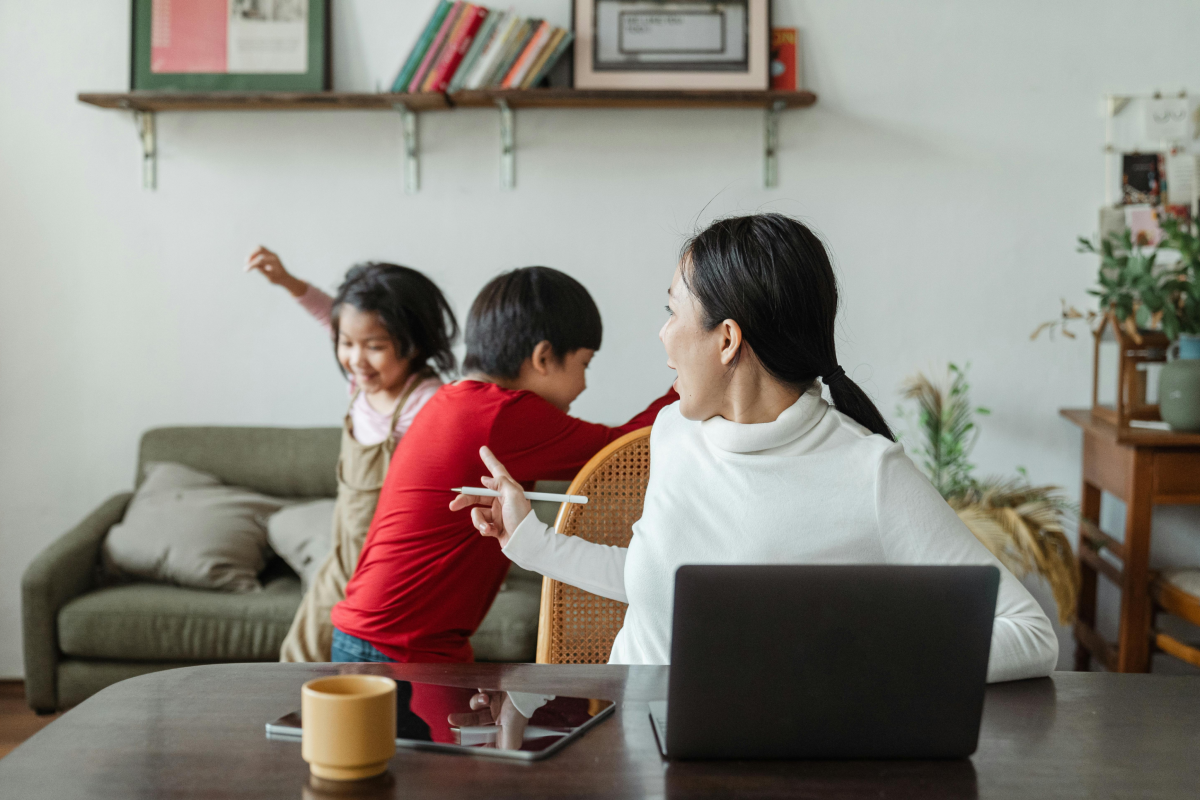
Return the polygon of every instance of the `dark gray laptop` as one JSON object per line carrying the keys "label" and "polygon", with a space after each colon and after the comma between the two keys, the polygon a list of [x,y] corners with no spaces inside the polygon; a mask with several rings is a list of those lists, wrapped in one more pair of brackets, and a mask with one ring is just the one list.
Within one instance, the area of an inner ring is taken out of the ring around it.
{"label": "dark gray laptop", "polygon": [[956,758],[971,755],[977,746],[999,576],[995,566],[769,566],[683,566],[676,574],[668,702],[651,703],[651,717],[663,755],[672,758],[806,758]]}

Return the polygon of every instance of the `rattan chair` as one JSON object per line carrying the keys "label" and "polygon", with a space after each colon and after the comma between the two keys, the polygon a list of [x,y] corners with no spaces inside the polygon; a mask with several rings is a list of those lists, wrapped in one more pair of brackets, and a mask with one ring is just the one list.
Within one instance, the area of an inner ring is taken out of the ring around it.
{"label": "rattan chair", "polygon": [[[555,526],[557,532],[605,545],[628,546],[632,535],[632,524],[641,517],[650,464],[649,439],[651,428],[646,427],[617,439],[594,456],[580,471],[571,484],[568,493],[585,495],[590,499],[586,505],[562,504]],[[627,605],[548,578],[543,578],[536,659],[538,663],[569,664],[607,663],[616,634],[622,627]]]}

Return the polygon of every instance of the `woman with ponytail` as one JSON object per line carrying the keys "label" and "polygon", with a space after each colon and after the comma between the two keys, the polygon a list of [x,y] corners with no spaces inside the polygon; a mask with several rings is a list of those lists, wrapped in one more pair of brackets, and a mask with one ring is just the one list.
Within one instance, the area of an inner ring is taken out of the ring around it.
{"label": "woman with ponytail", "polygon": [[[804,224],[774,213],[719,220],[687,242],[668,294],[668,320],[660,332],[680,400],[659,412],[651,438],[652,463],[643,513],[628,549],[602,546],[558,534],[537,520],[519,486],[485,447],[481,453],[493,476],[483,482],[502,493],[490,506],[478,506],[479,499],[459,495],[450,507],[468,509],[479,532],[498,539],[506,556],[521,566],[630,605],[613,647],[611,663],[660,664],[669,663],[674,571],[684,563],[897,564],[988,564],[1001,570],[988,674],[989,682],[1048,675],[1056,663],[1058,646],[1050,622],[1027,590],[975,538],[898,445],[878,409],[838,364],[834,336],[838,296],[836,280],[823,244]],[[823,400],[821,385],[828,387],[833,406]]]}

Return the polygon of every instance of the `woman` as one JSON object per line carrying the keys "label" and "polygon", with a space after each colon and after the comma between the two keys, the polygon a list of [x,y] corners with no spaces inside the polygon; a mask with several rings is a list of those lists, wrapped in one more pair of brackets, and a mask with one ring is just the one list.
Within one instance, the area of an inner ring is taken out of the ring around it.
{"label": "woman", "polygon": [[[1048,619],[1024,587],[979,543],[902,451],[873,403],[838,365],[835,349],[836,281],[824,246],[804,224],[778,214],[763,214],[717,221],[687,244],[669,290],[668,319],[660,334],[681,400],[659,412],[651,438],[652,464],[643,513],[628,549],[607,547],[556,534],[536,519],[518,486],[490,452],[482,453],[492,474],[483,484],[502,493],[489,507],[472,507],[472,521],[483,535],[496,538],[514,563],[603,596],[630,603],[624,624],[614,643],[611,663],[669,664],[674,572],[684,563],[992,564],[1001,571],[988,673],[991,682],[1048,675],[1057,661],[1057,641]],[[450,507],[463,510],[479,500],[459,495]],[[829,388],[833,406],[822,399],[821,382]]]}

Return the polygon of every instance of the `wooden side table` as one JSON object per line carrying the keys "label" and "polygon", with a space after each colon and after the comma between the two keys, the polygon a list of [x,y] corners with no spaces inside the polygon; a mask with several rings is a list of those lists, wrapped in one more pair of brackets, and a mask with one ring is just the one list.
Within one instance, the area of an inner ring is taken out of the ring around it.
{"label": "wooden side table", "polygon": [[[1111,672],[1148,672],[1150,657],[1150,632],[1149,559],[1153,505],[1160,504],[1200,504],[1200,434],[1121,428],[1093,416],[1089,409],[1061,409],[1060,414],[1083,430],[1081,517],[1078,556],[1082,579],[1075,630],[1076,641],[1075,670],[1086,671],[1093,655]],[[1097,575],[1104,575],[1121,589],[1119,639],[1115,646],[1102,638],[1095,630]],[[1126,502],[1125,538],[1121,543],[1099,530],[1101,491],[1106,491]],[[1122,564],[1118,567],[1100,555],[1105,549]]]}

